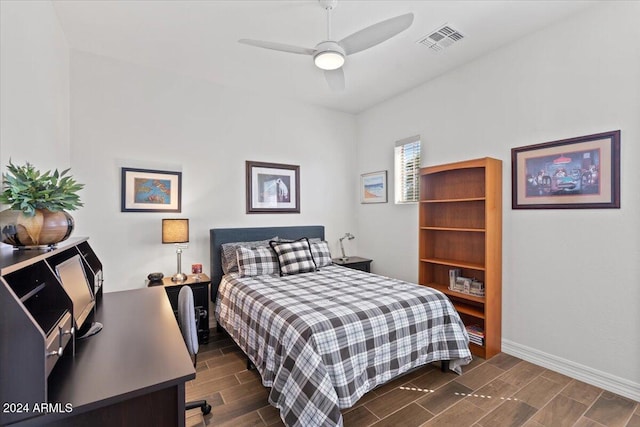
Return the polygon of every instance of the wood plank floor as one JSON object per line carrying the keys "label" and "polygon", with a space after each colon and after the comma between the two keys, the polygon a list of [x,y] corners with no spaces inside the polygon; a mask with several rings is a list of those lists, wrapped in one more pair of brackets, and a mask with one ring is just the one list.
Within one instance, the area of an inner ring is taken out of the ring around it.
{"label": "wood plank floor", "polygon": [[[640,427],[640,403],[631,400],[502,353],[487,361],[477,359],[464,369],[463,375],[441,372],[436,364],[422,368],[366,394],[354,407],[343,411],[344,425],[348,427],[373,426],[456,426],[494,427],[498,426],[551,427],[573,426],[578,427]],[[200,347],[196,377],[186,385],[187,401],[205,398],[213,407],[211,414],[203,417],[198,408],[186,412],[186,426],[282,426],[278,411],[267,403],[268,389],[264,388],[257,371],[246,371],[246,358],[230,338],[212,330],[209,344]]]}

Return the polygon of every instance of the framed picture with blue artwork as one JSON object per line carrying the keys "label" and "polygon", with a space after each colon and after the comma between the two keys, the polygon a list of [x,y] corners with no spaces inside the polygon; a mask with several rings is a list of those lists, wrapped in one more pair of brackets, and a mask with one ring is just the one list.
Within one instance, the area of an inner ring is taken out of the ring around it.
{"label": "framed picture with blue artwork", "polygon": [[122,168],[121,212],[181,212],[181,180],[182,176],[181,172],[126,168]]}

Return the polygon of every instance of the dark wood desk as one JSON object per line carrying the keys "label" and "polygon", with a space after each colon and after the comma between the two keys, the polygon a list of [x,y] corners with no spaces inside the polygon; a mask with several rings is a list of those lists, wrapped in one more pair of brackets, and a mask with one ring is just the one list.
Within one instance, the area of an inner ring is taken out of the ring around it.
{"label": "dark wood desk", "polygon": [[71,403],[73,410],[67,413],[55,413],[30,419],[17,425],[80,426],[138,426],[142,425],[165,426],[185,426],[185,381],[195,378],[195,371],[164,289],[157,287],[104,294],[95,319],[105,326],[96,336],[77,341],[75,358],[62,357],[48,379],[48,402],[53,404],[60,403],[62,408]]}

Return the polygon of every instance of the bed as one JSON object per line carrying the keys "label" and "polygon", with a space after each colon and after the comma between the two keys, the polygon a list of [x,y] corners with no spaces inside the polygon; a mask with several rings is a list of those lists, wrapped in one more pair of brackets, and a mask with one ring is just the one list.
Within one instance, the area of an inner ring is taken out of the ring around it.
{"label": "bed", "polygon": [[[392,379],[425,364],[437,361],[447,361],[450,368],[460,374],[461,367],[471,361],[467,333],[457,313],[445,295],[432,289],[398,280],[333,265],[327,265],[323,226],[210,229],[212,282],[211,297],[215,305],[216,321],[239,346],[259,372],[264,386],[271,388],[268,401],[280,411],[283,422],[289,426],[313,426],[342,425],[341,410],[352,406],[367,392]],[[291,271],[283,259],[283,250],[304,246],[308,238],[314,243],[306,243],[321,267],[314,271]],[[245,245],[246,249],[238,249],[239,271],[232,272],[227,264],[233,242],[267,242],[277,237],[282,243],[272,243],[271,254],[260,245]],[[262,266],[272,265],[264,257],[275,256],[281,270],[292,273],[281,277],[277,272],[247,269],[255,264],[241,262],[244,254],[260,261]]]}

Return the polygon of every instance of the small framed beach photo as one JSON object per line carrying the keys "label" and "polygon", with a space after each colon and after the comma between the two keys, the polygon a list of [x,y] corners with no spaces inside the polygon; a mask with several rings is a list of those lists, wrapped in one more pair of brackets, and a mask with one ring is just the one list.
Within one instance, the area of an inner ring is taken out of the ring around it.
{"label": "small framed beach photo", "polygon": [[387,203],[388,199],[387,198],[387,172],[386,170],[380,171],[363,174],[361,175],[360,192],[360,200],[362,204],[375,203]]}

